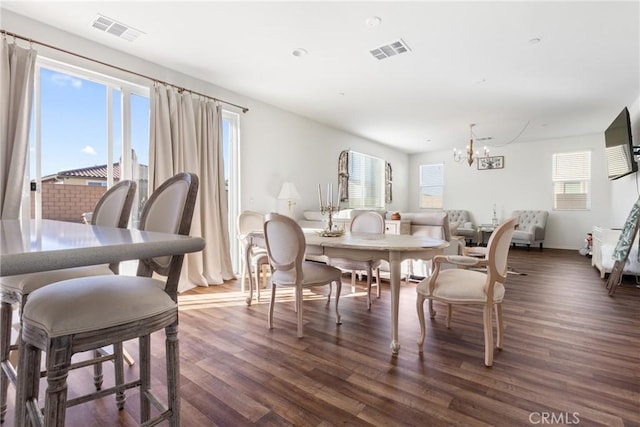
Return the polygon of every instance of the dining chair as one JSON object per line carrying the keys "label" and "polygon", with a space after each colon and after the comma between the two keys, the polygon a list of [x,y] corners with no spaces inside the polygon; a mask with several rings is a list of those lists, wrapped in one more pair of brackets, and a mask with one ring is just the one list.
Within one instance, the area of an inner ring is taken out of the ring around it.
{"label": "dining chair", "polygon": [[[19,350],[18,381],[16,403],[16,425],[30,425],[64,426],[66,407],[116,393],[124,396],[124,389],[140,387],[140,420],[146,425],[154,425],[165,419],[172,426],[179,426],[179,369],[177,288],[182,267],[184,254],[139,260],[137,276],[107,275],[66,280],[43,287],[31,293],[25,304],[22,317],[22,338]],[[67,376],[74,353],[100,348],[106,345],[120,345],[124,340],[139,339],[140,378],[67,401]],[[151,194],[142,211],[139,226],[140,230],[185,235],[189,234],[198,186],[198,176],[188,173],[179,173],[166,181]],[[151,390],[151,358],[150,333],[165,329],[167,406],[162,406]],[[38,403],[39,366],[42,351],[46,354],[47,388],[44,399],[44,413]],[[159,414],[151,420],[151,403],[158,408]],[[166,281],[151,276],[155,274],[166,277]]]}
{"label": "dining chair", "polygon": [[[271,270],[271,281],[272,287],[268,319],[268,328],[273,329],[273,313],[277,286],[295,287],[295,308],[297,315],[297,334],[299,338],[303,338],[303,288],[328,284],[331,290],[331,282],[336,284],[335,312],[337,325],[341,324],[341,320],[338,307],[341,290],[341,270],[325,264],[304,260],[306,244],[304,233],[299,225],[291,217],[272,213],[266,215],[263,227],[265,239]],[[330,302],[330,296],[327,300],[327,306]]]}
{"label": "dining chair", "polygon": [[[261,273],[264,280],[265,286],[267,276],[265,270],[269,265],[267,252],[265,248],[261,248],[254,245],[248,249],[247,247],[250,262],[247,266],[246,257],[242,258],[241,288],[244,292],[245,286],[245,280],[247,273],[252,275],[252,269],[255,269],[255,282],[257,293],[257,300],[260,301],[260,281]],[[253,232],[263,232],[264,215],[260,213],[251,211],[243,211],[238,215],[237,225],[238,237],[244,248],[248,243],[248,235]],[[253,288],[251,288],[247,303],[251,304]]]}
{"label": "dining chair", "polygon": [[[367,276],[367,308],[371,310],[371,292],[373,271],[375,268],[376,277],[377,298],[380,298],[380,270],[381,260],[360,261],[344,258],[330,258],[327,263],[342,270],[351,270],[351,282],[352,292],[355,292],[355,288],[356,272],[364,270]],[[351,233],[361,233],[384,234],[385,230],[385,221],[382,215],[377,212],[371,211],[367,211],[357,215],[351,220],[349,228]]]}
{"label": "dining chair", "polygon": [[[0,419],[4,419],[7,408],[7,395],[9,382],[16,386],[16,375],[15,366],[10,357],[11,351],[17,350],[18,343],[11,345],[11,335],[13,311],[14,304],[18,307],[18,315],[21,323],[23,308],[29,295],[34,291],[52,283],[73,278],[86,277],[102,275],[113,275],[118,273],[119,264],[110,264],[64,269],[19,275],[0,277],[0,329],[1,333],[0,344]],[[122,180],[106,191],[96,204],[91,221],[93,225],[127,228],[136,190],[136,181]],[[97,391],[102,387],[102,364],[97,362],[94,366],[94,381]],[[121,369],[116,369],[116,377],[124,379],[124,374]],[[118,360],[122,361],[123,354],[118,354],[116,363],[118,367]],[[97,350],[101,353],[107,355],[101,350]]]}
{"label": "dining chair", "polygon": [[[425,336],[424,300],[429,299],[429,307],[430,317],[434,318],[436,313],[433,307],[434,299],[447,305],[446,324],[447,328],[451,326],[452,305],[458,304],[467,305],[478,305],[483,307],[483,317],[485,352],[485,366],[492,366],[493,362],[494,344],[493,338],[492,315],[494,307],[496,312],[496,345],[498,349],[502,348],[504,326],[502,316],[502,303],[505,293],[505,285],[507,277],[507,262],[511,239],[517,222],[517,217],[512,217],[498,226],[492,234],[487,245],[486,257],[482,258],[462,255],[437,255],[433,260],[434,266],[432,274],[417,285],[417,309],[421,332],[418,341],[419,352],[422,353]],[[440,269],[442,263],[451,263],[463,268]],[[477,270],[482,267],[484,271]]]}

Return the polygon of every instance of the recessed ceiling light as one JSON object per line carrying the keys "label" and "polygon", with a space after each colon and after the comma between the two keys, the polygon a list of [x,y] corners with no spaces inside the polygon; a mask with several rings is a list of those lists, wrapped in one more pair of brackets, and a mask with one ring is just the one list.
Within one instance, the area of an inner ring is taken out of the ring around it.
{"label": "recessed ceiling light", "polygon": [[529,44],[537,44],[541,42],[541,39],[539,38],[532,38],[529,40]]}
{"label": "recessed ceiling light", "polygon": [[485,82],[487,81],[486,78],[481,78],[474,83],[479,84],[487,83]]}
{"label": "recessed ceiling light", "polygon": [[372,16],[368,18],[365,20],[367,26],[373,27],[377,26],[381,24],[382,20],[380,17],[376,16]]}
{"label": "recessed ceiling light", "polygon": [[292,55],[297,57],[301,57],[307,55],[308,53],[308,51],[306,49],[302,48],[297,48],[292,51]]}

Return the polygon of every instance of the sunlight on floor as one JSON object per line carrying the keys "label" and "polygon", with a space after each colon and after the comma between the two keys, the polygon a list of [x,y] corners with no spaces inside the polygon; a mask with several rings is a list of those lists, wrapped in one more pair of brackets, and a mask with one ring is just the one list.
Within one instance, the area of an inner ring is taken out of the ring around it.
{"label": "sunlight on floor", "polygon": [[[190,295],[178,296],[179,309],[182,311],[215,307],[246,306],[246,300],[248,297],[248,292],[232,291],[228,292],[220,292],[202,295]],[[276,295],[277,302],[293,302],[295,298],[295,293],[293,288],[278,288]],[[304,300],[319,300],[328,298],[326,292],[321,294],[313,291],[307,288],[303,290],[303,296]],[[260,301],[256,301],[255,294],[252,305],[259,304],[269,304],[270,296],[270,292],[262,291]],[[366,296],[366,291],[351,293],[341,294],[340,298],[346,298]],[[332,301],[335,297],[335,289],[332,293]]]}

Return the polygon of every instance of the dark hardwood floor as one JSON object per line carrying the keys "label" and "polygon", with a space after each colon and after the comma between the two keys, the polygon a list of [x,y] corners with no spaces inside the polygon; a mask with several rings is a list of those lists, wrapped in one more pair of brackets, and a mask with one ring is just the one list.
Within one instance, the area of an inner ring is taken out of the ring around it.
{"label": "dark hardwood floor", "polygon": [[[180,340],[181,362],[182,426],[292,425],[297,426],[364,425],[389,426],[477,426],[577,425],[640,426],[640,290],[629,276],[610,298],[602,281],[588,259],[573,251],[546,249],[542,251],[516,248],[510,251],[510,266],[521,275],[510,274],[504,305],[505,332],[504,349],[496,352],[492,369],[483,365],[483,335],[479,308],[455,307],[451,330],[445,327],[443,306],[433,321],[428,320],[424,355],[418,354],[416,341],[420,332],[415,307],[415,283],[402,285],[400,315],[400,353],[395,357],[390,354],[390,298],[387,284],[383,284],[381,299],[367,312],[363,283],[353,295],[346,274],[339,307],[344,324],[335,326],[333,309],[325,307],[326,286],[307,292],[304,309],[305,338],[297,339],[291,293],[282,292],[276,306],[274,330],[267,329],[268,291],[263,291],[261,303],[247,307],[236,280],[220,287],[200,288],[181,295]],[[138,418],[138,393],[130,390],[124,411],[117,411],[113,396],[68,409],[68,426],[133,426]],[[154,379],[160,391],[164,383],[162,333],[154,337]],[[70,396],[92,388],[91,370],[83,369],[70,375]],[[10,388],[9,412],[4,425],[13,426],[14,390]],[[126,348],[137,358],[136,344],[126,342]],[[137,375],[137,366],[126,368],[127,375]],[[108,366],[104,378],[111,379],[112,366]]]}

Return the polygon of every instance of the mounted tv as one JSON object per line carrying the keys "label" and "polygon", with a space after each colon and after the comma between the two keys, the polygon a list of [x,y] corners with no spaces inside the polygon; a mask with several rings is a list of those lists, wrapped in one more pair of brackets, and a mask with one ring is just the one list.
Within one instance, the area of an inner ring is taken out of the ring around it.
{"label": "mounted tv", "polygon": [[604,134],[605,138],[607,171],[609,180],[615,180],[627,175],[638,171],[638,163],[634,160],[630,118],[628,110],[626,106],[606,130]]}

